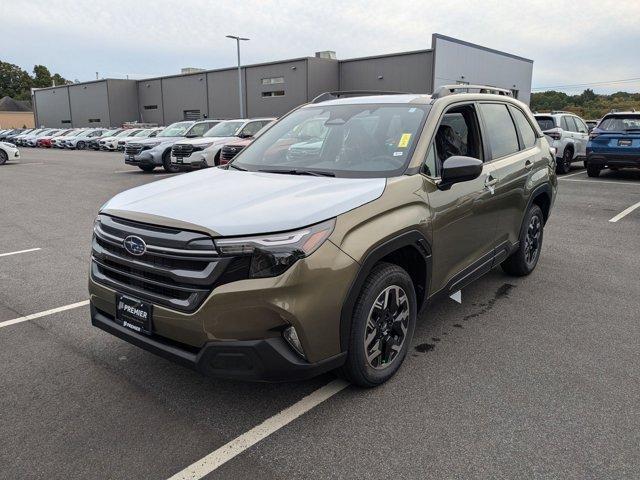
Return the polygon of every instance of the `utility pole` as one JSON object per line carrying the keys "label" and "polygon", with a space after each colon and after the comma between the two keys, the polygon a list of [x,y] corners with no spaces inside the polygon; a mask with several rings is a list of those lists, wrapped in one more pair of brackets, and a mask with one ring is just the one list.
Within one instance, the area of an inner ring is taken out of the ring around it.
{"label": "utility pole", "polygon": [[236,40],[237,46],[237,58],[238,80],[239,96],[240,118],[244,118],[243,96],[242,79],[241,68],[240,45],[240,41],[247,41],[251,39],[237,36],[229,35],[225,37]]}

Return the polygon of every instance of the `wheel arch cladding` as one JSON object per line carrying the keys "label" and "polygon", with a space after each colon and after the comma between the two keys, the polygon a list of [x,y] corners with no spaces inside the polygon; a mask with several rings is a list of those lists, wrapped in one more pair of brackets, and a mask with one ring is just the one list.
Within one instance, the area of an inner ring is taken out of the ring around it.
{"label": "wheel arch cladding", "polygon": [[386,262],[395,264],[406,270],[412,280],[416,291],[417,309],[419,313],[424,305],[425,307],[429,289],[429,284],[431,277],[431,247],[428,241],[420,232],[413,230],[378,244],[369,251],[363,261],[356,277],[350,287],[341,311],[340,326],[340,341],[341,351],[347,351],[350,336],[353,311],[357,300],[366,279],[376,264],[380,262]]}

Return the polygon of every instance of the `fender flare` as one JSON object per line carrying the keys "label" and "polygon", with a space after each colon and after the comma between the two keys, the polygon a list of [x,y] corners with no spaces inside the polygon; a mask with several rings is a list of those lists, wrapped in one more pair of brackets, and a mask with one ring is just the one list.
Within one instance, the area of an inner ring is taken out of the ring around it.
{"label": "fender flare", "polygon": [[344,353],[348,348],[354,307],[366,279],[376,263],[386,256],[395,251],[408,246],[413,247],[424,258],[426,267],[426,277],[424,297],[422,304],[423,308],[427,303],[432,265],[431,246],[422,233],[416,230],[410,230],[376,245],[367,253],[360,265],[358,272],[349,289],[341,310],[340,325],[340,350]]}
{"label": "fender flare", "polygon": [[[549,183],[544,183],[534,188],[529,196],[527,204],[521,223],[521,227],[519,231],[519,238],[521,237],[524,227],[525,227],[524,222],[528,211],[536,198],[542,194],[547,194],[551,207],[552,195],[552,189]],[[545,217],[545,224],[547,219]]]}

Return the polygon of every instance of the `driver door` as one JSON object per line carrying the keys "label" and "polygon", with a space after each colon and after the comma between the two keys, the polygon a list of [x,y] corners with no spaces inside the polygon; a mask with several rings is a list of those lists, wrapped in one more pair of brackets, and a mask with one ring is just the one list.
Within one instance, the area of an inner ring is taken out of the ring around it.
{"label": "driver door", "polygon": [[460,155],[483,159],[488,158],[484,150],[475,103],[455,104],[443,113],[428,152],[423,171],[429,205],[431,210],[433,243],[432,291],[438,291],[444,288],[451,292],[459,290],[476,278],[491,269],[496,241],[496,217],[493,211],[495,180],[492,175],[493,169],[491,163],[484,163],[481,175],[476,179],[451,185],[448,189],[439,189],[437,184],[443,163],[451,156]]}

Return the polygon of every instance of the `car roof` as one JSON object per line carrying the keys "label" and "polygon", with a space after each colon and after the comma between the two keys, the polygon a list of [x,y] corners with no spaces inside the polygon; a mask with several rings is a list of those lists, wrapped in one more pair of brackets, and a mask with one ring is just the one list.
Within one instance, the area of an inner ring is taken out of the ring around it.
{"label": "car roof", "polygon": [[618,112],[610,112],[604,115],[605,116],[627,115],[640,115],[640,112],[638,111],[622,111]]}
{"label": "car roof", "polygon": [[333,99],[307,105],[304,107],[311,107],[319,105],[343,105],[366,104],[415,104],[413,103],[428,104],[431,100],[431,95],[421,94],[392,94],[388,95],[379,95],[355,96]]}

